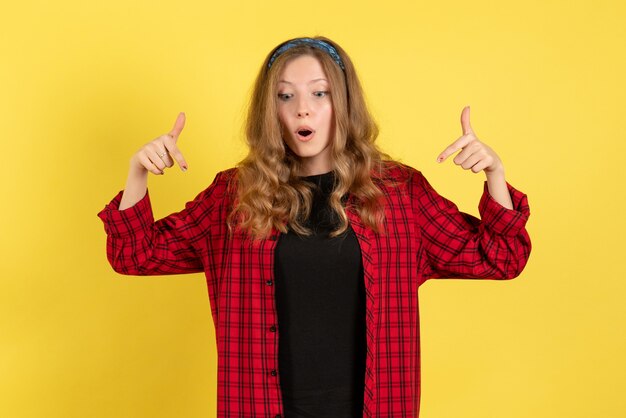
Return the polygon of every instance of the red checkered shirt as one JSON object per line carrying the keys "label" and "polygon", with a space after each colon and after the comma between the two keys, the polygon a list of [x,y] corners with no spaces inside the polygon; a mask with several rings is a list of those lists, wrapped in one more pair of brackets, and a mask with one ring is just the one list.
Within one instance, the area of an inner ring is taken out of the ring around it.
{"label": "red checkered shirt", "polygon": [[[530,214],[526,195],[507,184],[514,208],[506,209],[489,195],[486,180],[478,208],[482,220],[459,211],[456,205],[438,194],[419,171],[401,164],[390,172],[390,177],[408,180],[400,186],[393,187],[378,183],[385,196],[385,235],[379,235],[363,224],[354,209],[355,197],[349,194],[346,206],[347,215],[361,248],[366,292],[366,317],[367,345],[363,417],[416,417],[419,412],[420,390],[420,351],[418,287],[430,278],[510,279],[519,275],[527,263],[531,249],[531,242],[525,226]],[[107,234],[107,257],[115,272],[130,275],[159,275],[204,272],[215,330],[218,355],[217,418],[270,418],[283,417],[278,365],[278,332],[274,285],[274,253],[279,233],[275,228],[267,239],[253,242],[239,229],[229,238],[225,219],[234,201],[234,193],[226,187],[236,176],[236,167],[218,173],[213,182],[182,210],[159,220],[154,220],[148,193],[132,207],[118,211],[122,190],[99,214]]]}

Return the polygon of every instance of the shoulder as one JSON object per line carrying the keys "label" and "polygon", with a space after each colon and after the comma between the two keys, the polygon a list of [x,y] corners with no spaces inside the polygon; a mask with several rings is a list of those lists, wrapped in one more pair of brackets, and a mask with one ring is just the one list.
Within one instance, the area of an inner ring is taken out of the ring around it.
{"label": "shoulder", "polygon": [[382,168],[379,170],[375,170],[372,176],[373,181],[380,187],[396,187],[401,184],[405,187],[409,187],[422,178],[423,178],[422,172],[414,168],[401,162],[392,160],[386,160],[382,162]]}
{"label": "shoulder", "polygon": [[385,169],[380,177],[373,181],[388,199],[396,197],[402,200],[407,199],[411,201],[418,201],[426,197],[432,199],[436,193],[422,172],[415,168],[397,161],[385,161]]}
{"label": "shoulder", "polygon": [[216,176],[216,177],[220,177],[225,180],[228,180],[235,179],[237,175],[239,167],[232,167],[218,172]]}
{"label": "shoulder", "polygon": [[218,172],[214,181],[217,182],[220,187],[224,189],[224,192],[231,194],[237,191],[239,167],[232,167],[225,170]]}
{"label": "shoulder", "polygon": [[225,170],[219,171],[216,173],[211,183],[194,198],[193,203],[207,203],[222,199],[232,194],[236,190],[237,184],[236,177],[237,179],[237,167],[233,167]]}

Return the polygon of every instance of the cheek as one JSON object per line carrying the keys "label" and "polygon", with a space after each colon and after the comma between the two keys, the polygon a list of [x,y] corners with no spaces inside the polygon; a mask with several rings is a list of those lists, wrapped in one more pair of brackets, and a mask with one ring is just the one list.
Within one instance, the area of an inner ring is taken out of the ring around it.
{"label": "cheek", "polygon": [[284,124],[285,119],[284,116],[284,110],[281,108],[283,107],[279,107],[277,111],[278,118],[281,124]]}
{"label": "cheek", "polygon": [[329,106],[326,112],[325,113],[325,118],[328,125],[332,128],[332,127],[334,124],[334,115],[332,105],[329,105]]}
{"label": "cheek", "polygon": [[279,108],[278,111],[278,117],[279,123],[283,131],[287,130],[288,126],[286,125],[288,124],[287,119],[285,113],[286,113],[284,109]]}
{"label": "cheek", "polygon": [[324,121],[327,121],[332,120],[333,116],[333,111],[332,104],[330,103],[325,103],[325,104],[319,107],[318,110],[318,114],[322,117]]}

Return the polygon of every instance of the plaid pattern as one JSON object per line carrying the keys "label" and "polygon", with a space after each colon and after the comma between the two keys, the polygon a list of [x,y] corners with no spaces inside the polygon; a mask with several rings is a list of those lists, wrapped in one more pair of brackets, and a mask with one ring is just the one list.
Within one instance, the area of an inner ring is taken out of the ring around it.
{"label": "plaid pattern", "polygon": [[[377,235],[363,224],[354,209],[355,197],[349,194],[346,204],[346,211],[361,248],[366,295],[367,350],[363,417],[416,417],[419,412],[420,388],[420,353],[418,287],[429,278],[511,279],[520,274],[530,256],[531,244],[525,225],[530,214],[526,195],[507,184],[514,207],[511,211],[497,203],[490,195],[485,181],[479,208],[482,221],[458,210],[455,204],[438,194],[419,171],[400,164],[389,175],[406,180],[400,187],[387,187],[383,181],[379,184],[385,195],[386,235]],[[154,222],[148,193],[132,207],[118,211],[122,190],[98,213],[107,234],[107,257],[115,272],[131,275],[159,275],[204,272],[216,334],[218,357],[218,418],[283,417],[278,365],[278,325],[274,295],[274,253],[279,232],[275,229],[267,240],[252,242],[239,230],[228,240],[225,220],[235,196],[226,188],[236,174],[236,167],[218,173],[213,182],[182,210]]]}

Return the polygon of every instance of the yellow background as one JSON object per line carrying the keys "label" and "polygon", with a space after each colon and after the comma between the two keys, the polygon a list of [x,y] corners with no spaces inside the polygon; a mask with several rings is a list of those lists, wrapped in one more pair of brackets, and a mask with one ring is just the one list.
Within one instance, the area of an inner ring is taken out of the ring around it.
{"label": "yellow background", "polygon": [[527,268],[515,281],[429,281],[420,290],[422,338],[422,418],[626,417],[625,302],[626,293],[624,195],[626,68],[626,7],[622,1],[406,1],[222,2],[186,1],[33,1],[4,3],[0,39],[0,102],[2,203],[0,207],[0,417],[48,417],[214,417],[216,408],[216,361],[213,325],[203,276],[132,277],[115,274],[106,261],[104,229],[96,214],[124,185],[129,158],[141,145],[170,130],[179,111],[187,112],[187,124],[178,142],[190,165],[187,174],[171,168],[163,177],[150,176],[149,184],[156,218],[176,211],[208,185],[217,171],[231,167],[245,155],[240,129],[248,93],[265,54],[278,43],[294,36],[325,35],[341,44],[352,57],[362,79],[372,111],[381,125],[380,145],[393,156],[421,170],[439,192],[475,216],[485,174],[466,172],[449,160],[439,166],[436,156],[461,134],[460,115],[463,105],[471,104],[471,122],[477,136],[501,155],[509,183],[528,194],[532,213],[528,227],[534,246]]}

